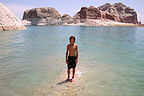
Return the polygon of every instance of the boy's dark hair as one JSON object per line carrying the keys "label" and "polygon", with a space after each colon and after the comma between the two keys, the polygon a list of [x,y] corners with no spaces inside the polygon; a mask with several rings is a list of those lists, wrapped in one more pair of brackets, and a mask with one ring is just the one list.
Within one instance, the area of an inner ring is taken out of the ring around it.
{"label": "boy's dark hair", "polygon": [[75,43],[75,37],[74,36],[70,36],[69,41],[73,38],[74,40]]}

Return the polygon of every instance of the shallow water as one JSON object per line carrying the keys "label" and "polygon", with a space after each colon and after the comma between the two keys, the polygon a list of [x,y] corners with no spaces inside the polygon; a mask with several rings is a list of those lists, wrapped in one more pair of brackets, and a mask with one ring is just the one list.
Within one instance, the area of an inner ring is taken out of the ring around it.
{"label": "shallow water", "polygon": [[144,59],[144,28],[136,27],[95,27],[73,26],[27,26],[27,29],[22,31],[10,31],[0,32],[0,92],[1,96],[34,96],[34,92],[37,87],[38,86],[44,83],[51,83],[60,73],[66,67],[65,62],[65,56],[66,46],[69,42],[68,39],[70,35],[74,35],[76,38],[76,43],[78,44],[79,52],[79,61],[78,66],[85,67],[86,74],[83,76],[86,83],[85,84],[87,93],[90,96],[124,96],[122,95],[131,96],[143,96],[144,94]]}

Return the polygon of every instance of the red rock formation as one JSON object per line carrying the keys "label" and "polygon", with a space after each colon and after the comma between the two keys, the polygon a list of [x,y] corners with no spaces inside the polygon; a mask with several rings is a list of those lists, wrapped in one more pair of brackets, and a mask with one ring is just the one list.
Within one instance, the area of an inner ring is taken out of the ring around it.
{"label": "red rock formation", "polygon": [[90,8],[84,7],[82,7],[80,11],[76,14],[76,17],[79,19],[97,19],[112,20],[117,22],[128,23],[132,23],[136,24],[138,23],[137,18],[137,13],[132,8],[128,7],[121,3],[116,3],[112,5],[111,5],[108,3],[106,3],[106,4],[97,8],[93,6],[89,7]]}
{"label": "red rock formation", "polygon": [[92,6],[88,8],[86,7],[82,7],[81,10],[76,14],[78,15],[80,19],[100,19],[101,17],[100,9],[99,11],[98,8],[96,8]]}
{"label": "red rock formation", "polygon": [[26,10],[24,13],[23,18],[23,20],[26,20],[31,22],[31,24],[38,25],[36,24],[51,25],[62,25],[64,23],[73,23],[75,24],[80,23],[84,23],[88,21],[88,19],[92,19],[90,22],[93,20],[93,21],[97,20],[108,21],[112,21],[126,23],[131,23],[136,24],[138,23],[137,18],[137,13],[132,8],[128,7],[121,3],[116,3],[112,5],[108,3],[106,3],[106,4],[99,7],[90,6],[89,8],[85,7],[82,7],[80,11],[78,12],[72,17],[66,14],[61,17],[60,13],[54,8],[50,7],[35,8],[30,10]]}
{"label": "red rock formation", "polygon": [[105,21],[106,19],[115,21],[115,19],[113,15],[107,12],[105,12],[101,11],[101,13],[102,17],[100,18],[103,18]]}
{"label": "red rock formation", "polygon": [[102,11],[111,13],[114,17],[115,19],[115,21],[125,23],[132,23],[137,24],[138,23],[137,18],[137,14],[134,10],[134,9],[131,8],[126,6],[127,5],[125,5],[121,3],[116,3],[112,5],[111,5],[108,3],[107,3],[104,5],[97,8]]}
{"label": "red rock formation", "polygon": [[82,7],[80,12],[78,12],[78,13],[80,17],[80,19],[87,19],[88,12],[88,8],[86,7]]}
{"label": "red rock formation", "polygon": [[94,7],[95,6],[90,6],[88,9],[88,19],[100,19],[101,18],[101,14],[99,9]]}

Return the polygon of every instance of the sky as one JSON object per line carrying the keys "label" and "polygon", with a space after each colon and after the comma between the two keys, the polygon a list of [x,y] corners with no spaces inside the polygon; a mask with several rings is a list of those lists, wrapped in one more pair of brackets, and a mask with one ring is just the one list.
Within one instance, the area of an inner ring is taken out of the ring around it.
{"label": "sky", "polygon": [[0,0],[0,2],[4,4],[7,7],[20,19],[22,19],[24,11],[30,9],[38,7],[53,7],[57,9],[57,11],[59,11],[61,15],[66,14],[68,14],[72,16],[77,13],[80,9],[81,7],[86,6],[86,7],[93,6],[97,7],[106,4],[104,3],[108,3],[112,4],[121,2],[122,3],[129,7],[133,8],[137,13],[138,17],[138,21],[142,21],[140,22],[144,23],[144,0]]}

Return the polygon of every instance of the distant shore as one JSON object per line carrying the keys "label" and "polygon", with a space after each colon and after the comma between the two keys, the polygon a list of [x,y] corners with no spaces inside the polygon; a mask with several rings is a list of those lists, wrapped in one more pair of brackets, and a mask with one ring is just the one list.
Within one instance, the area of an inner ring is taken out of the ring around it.
{"label": "distant shore", "polygon": [[85,7],[86,6],[81,7],[81,9],[72,16],[68,15],[70,14],[65,14],[61,15],[57,9],[52,7],[46,7],[34,8],[27,10],[25,10],[23,16],[22,21],[24,25],[58,25],[79,26],[114,26],[131,27],[144,27],[144,25],[140,23],[142,22],[137,20],[137,14],[135,10],[134,9],[127,6],[122,3],[115,3],[113,4],[107,3],[103,5],[98,7],[93,6]]}
{"label": "distant shore", "polygon": [[126,27],[144,27],[144,24],[137,24],[127,23],[113,22],[104,22],[106,23],[101,24],[103,23],[97,24],[85,24],[81,23],[77,24],[64,24],[68,26],[74,25],[72,26],[113,26]]}
{"label": "distant shore", "polygon": [[[106,22],[107,21],[99,20],[87,20],[86,22],[82,23],[78,22],[76,23],[72,23],[70,24],[66,23],[58,25],[52,24],[50,26],[113,26],[126,27],[144,27],[144,24],[140,24],[126,23],[117,22],[111,21],[110,20]],[[32,26],[30,25],[41,26],[48,26],[50,25],[45,24],[47,23],[41,22],[40,22],[36,24],[31,24],[31,22],[26,20],[24,20],[21,22],[25,25]]]}

